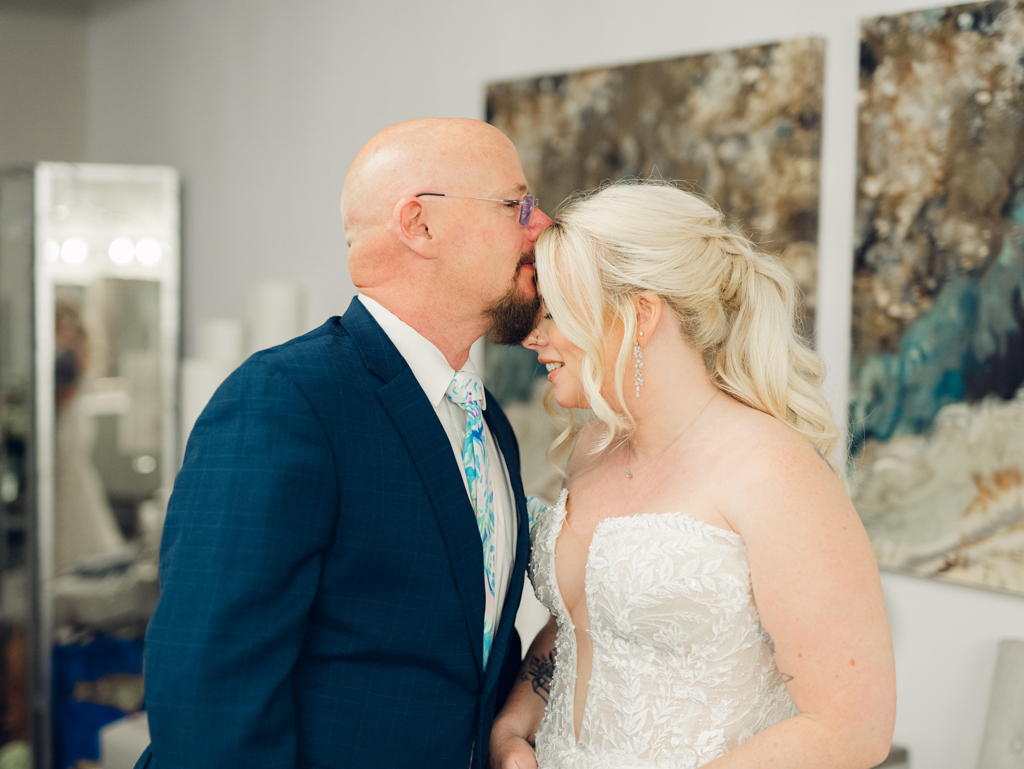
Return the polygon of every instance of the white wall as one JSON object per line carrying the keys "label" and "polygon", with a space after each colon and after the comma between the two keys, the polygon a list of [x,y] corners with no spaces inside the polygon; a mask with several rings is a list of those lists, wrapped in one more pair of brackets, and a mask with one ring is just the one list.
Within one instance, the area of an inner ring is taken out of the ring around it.
{"label": "white wall", "polygon": [[27,10],[23,8],[0,5],[0,167],[43,160],[74,161],[83,159],[85,150],[86,42],[87,19],[83,13]]}
{"label": "white wall", "polygon": [[[337,206],[343,174],[358,148],[377,130],[400,119],[433,115],[482,117],[485,82],[600,65],[633,62],[809,35],[827,38],[818,344],[830,368],[829,393],[839,413],[844,413],[849,338],[859,18],[935,5],[917,0],[649,0],[624,3],[620,0],[524,0],[516,4],[450,0],[428,2],[291,0],[143,0],[96,13],[89,28],[87,151],[88,160],[173,164],[185,179],[186,345],[189,350],[198,318],[242,314],[245,289],[258,279],[290,279],[303,283],[310,297],[309,326],[344,310],[353,291],[344,267],[345,246]],[[888,575],[883,578],[896,642],[899,682],[898,742],[909,746],[916,769],[961,769],[976,763],[998,638],[1024,635],[1024,599]]]}

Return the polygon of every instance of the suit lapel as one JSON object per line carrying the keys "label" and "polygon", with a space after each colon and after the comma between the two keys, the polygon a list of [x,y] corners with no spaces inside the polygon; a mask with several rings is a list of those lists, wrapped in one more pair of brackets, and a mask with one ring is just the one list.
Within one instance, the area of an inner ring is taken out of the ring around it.
{"label": "suit lapel", "polygon": [[483,671],[482,652],[485,601],[481,544],[475,515],[446,433],[413,373],[390,340],[358,299],[354,299],[342,322],[358,345],[367,367],[387,382],[377,392],[377,396],[393,420],[411,455],[430,499],[446,545],[479,672]]}

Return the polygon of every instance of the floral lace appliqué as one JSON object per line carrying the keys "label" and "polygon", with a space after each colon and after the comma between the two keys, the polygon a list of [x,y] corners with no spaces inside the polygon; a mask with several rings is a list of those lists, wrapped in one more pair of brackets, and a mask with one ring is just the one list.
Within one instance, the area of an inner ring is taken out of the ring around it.
{"label": "floral lace appliqu\u00e9", "polygon": [[594,657],[579,741],[574,737],[573,706],[576,666],[575,630],[558,588],[554,566],[555,543],[564,521],[567,491],[563,490],[555,506],[547,509],[531,527],[532,553],[530,572],[537,597],[557,619],[556,664],[547,709],[536,736],[539,769],[693,769],[706,764],[767,727],[796,714],[771,652],[770,639],[761,625],[753,600],[746,549],[741,536],[678,513],[652,514],[605,519],[595,530],[586,567],[586,592]]}

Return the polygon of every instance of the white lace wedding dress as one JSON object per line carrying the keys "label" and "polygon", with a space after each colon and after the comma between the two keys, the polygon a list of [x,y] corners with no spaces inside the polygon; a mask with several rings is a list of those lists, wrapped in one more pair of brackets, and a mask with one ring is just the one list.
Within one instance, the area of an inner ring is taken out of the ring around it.
{"label": "white lace wedding dress", "polygon": [[761,625],[752,594],[746,549],[741,536],[678,513],[660,513],[605,519],[595,529],[586,566],[585,588],[593,645],[593,663],[579,740],[575,739],[573,705],[577,662],[574,628],[557,583],[554,564],[555,543],[565,518],[567,492],[563,490],[556,506],[541,514],[531,535],[533,548],[530,571],[537,597],[557,619],[556,659],[548,706],[535,738],[539,769],[693,769],[715,759],[762,730],[796,713],[772,654],[770,638]]}

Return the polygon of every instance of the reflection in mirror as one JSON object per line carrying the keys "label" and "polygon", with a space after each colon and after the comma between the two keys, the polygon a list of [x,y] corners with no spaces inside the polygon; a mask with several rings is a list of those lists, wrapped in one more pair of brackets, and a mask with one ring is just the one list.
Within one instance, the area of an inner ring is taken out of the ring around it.
{"label": "reflection in mirror", "polygon": [[91,358],[89,341],[90,337],[85,328],[80,304],[67,297],[57,299],[55,317],[55,435],[54,462],[54,571],[59,574],[73,570],[85,557],[117,552],[124,548],[125,539],[115,518],[101,479],[92,459],[95,432],[83,406],[83,387]]}
{"label": "reflection in mirror", "polygon": [[[9,699],[19,649],[34,656],[25,682],[24,729],[10,728],[8,742],[18,742],[37,769],[90,766],[99,759],[98,728],[142,708],[141,634],[157,599],[156,555],[166,495],[177,461],[174,426],[178,344],[178,207],[176,174],[167,168],[41,164],[30,173],[0,173],[0,228],[9,218],[10,242],[0,240],[0,278],[21,269],[20,290],[0,288],[2,317],[22,317],[18,333],[0,338],[0,413],[4,440],[0,463],[0,491],[7,488],[0,525],[8,532],[0,545],[0,618],[18,603],[7,598],[21,590],[25,631],[20,642],[13,623],[5,649],[4,697]],[[14,212],[19,179],[27,202]],[[3,709],[3,721],[19,712],[16,703]],[[14,233],[28,233],[20,251]],[[0,732],[0,767],[6,758]],[[15,511],[22,510],[20,539]]]}

